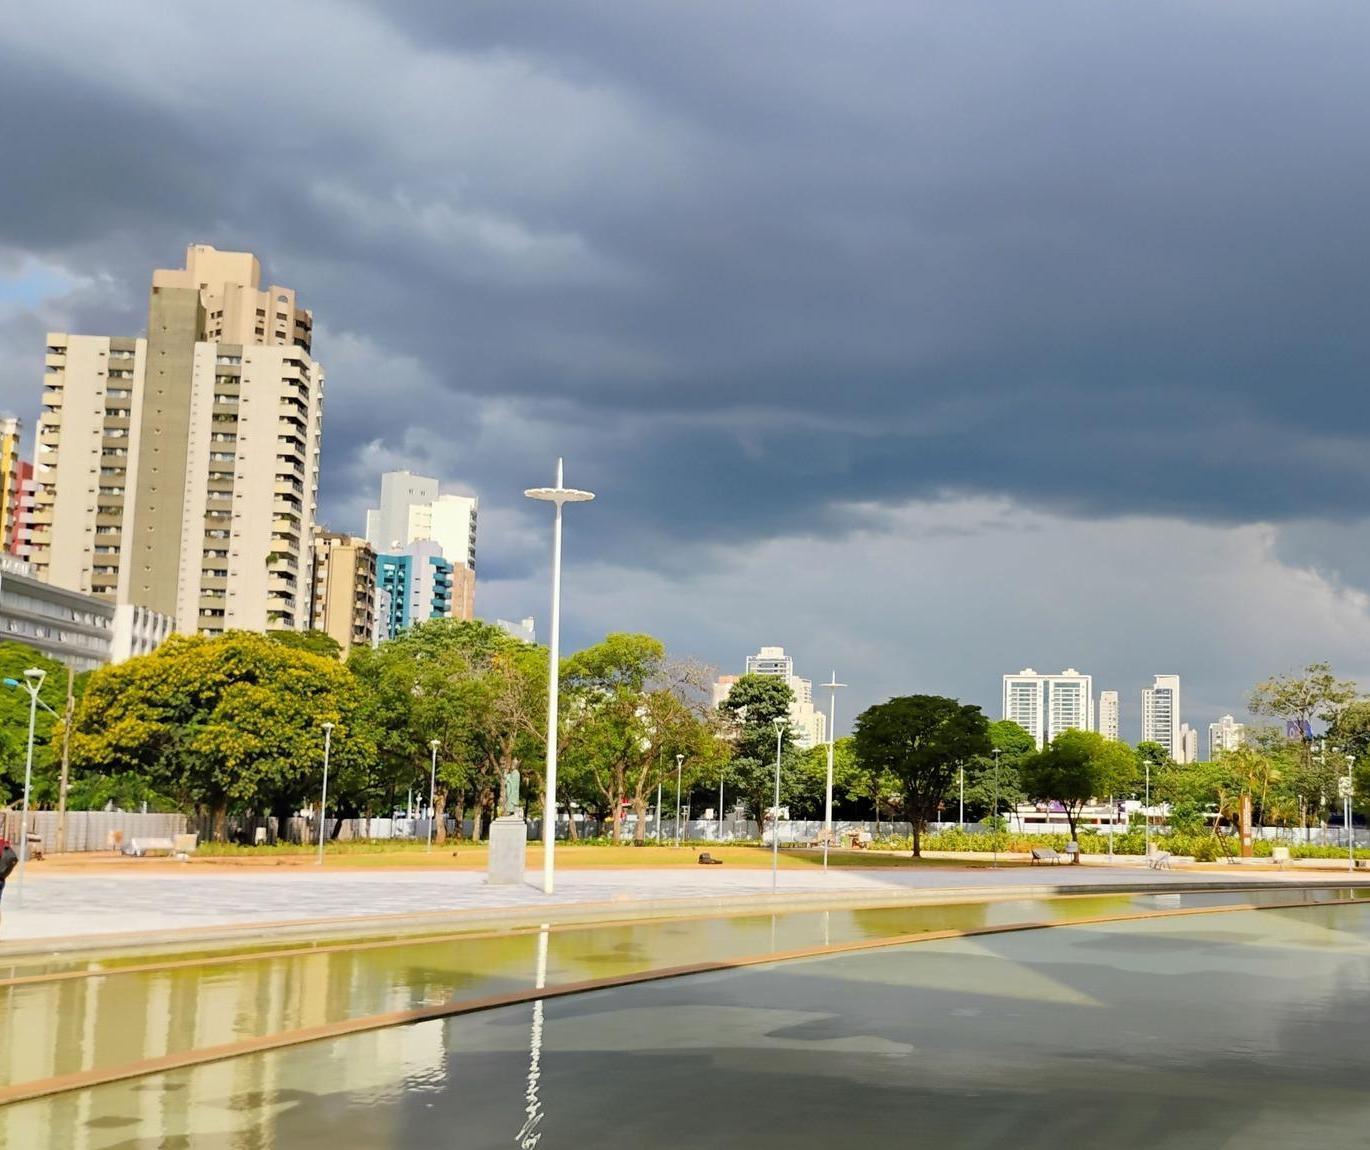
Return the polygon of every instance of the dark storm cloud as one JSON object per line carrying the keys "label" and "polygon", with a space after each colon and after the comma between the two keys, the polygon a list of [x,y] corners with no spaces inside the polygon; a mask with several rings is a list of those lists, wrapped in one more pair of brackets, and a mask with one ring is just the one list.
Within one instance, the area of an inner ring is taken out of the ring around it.
{"label": "dark storm cloud", "polygon": [[[613,508],[584,526],[596,549],[655,566],[683,544],[828,530],[852,523],[845,505],[951,493],[1000,493],[1083,517],[1142,511],[1225,522],[1361,514],[1367,486],[1367,200],[1370,158],[1362,144],[1370,77],[1361,58],[1370,18],[1363,6],[833,3],[646,5],[626,2],[540,5],[385,4],[244,8],[242,26],[207,46],[192,11],[128,5],[120,25],[137,40],[94,55],[72,22],[97,19],[104,6],[56,5],[67,23],[26,12],[0,38],[3,117],[0,246],[137,285],[191,240],[252,248],[314,308],[330,376],[324,507],[333,519],[356,515],[375,479],[356,464],[363,444],[474,485],[489,508],[512,505],[560,451]],[[198,68],[187,54],[222,50],[234,68]]]}

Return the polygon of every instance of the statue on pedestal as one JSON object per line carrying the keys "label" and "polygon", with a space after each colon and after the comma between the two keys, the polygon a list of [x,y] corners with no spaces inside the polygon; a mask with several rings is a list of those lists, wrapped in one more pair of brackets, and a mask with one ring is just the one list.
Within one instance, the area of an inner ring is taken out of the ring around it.
{"label": "statue on pedestal", "polygon": [[520,775],[516,766],[511,766],[507,772],[502,776],[502,790],[501,817],[511,817],[519,814],[520,784]]}

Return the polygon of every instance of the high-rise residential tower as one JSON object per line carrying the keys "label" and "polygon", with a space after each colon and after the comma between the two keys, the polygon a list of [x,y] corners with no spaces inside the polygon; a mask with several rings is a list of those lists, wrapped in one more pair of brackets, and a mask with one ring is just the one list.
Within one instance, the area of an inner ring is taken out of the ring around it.
{"label": "high-rise residential tower", "polygon": [[187,250],[186,267],[154,271],[145,339],[49,334],[38,439],[30,559],[43,579],[174,616],[181,631],[304,629],[308,624],[308,553],[317,499],[324,373],[311,357],[312,318],[287,287],[260,288],[260,265],[253,255],[194,245]]}
{"label": "high-rise residential tower", "polygon": [[377,556],[367,541],[348,535],[316,529],[311,555],[309,628],[329,634],[340,645],[344,658],[353,647],[369,645],[374,635],[376,623]]}
{"label": "high-rise residential tower", "polygon": [[1116,690],[1100,691],[1098,698],[1097,713],[1098,733],[1112,741],[1118,741],[1120,736],[1120,718],[1119,695]]}
{"label": "high-rise residential tower", "polygon": [[1178,738],[1179,753],[1175,756],[1177,762],[1183,764],[1191,764],[1197,762],[1199,758],[1199,734],[1197,729],[1192,728],[1186,723],[1181,723]]}
{"label": "high-rise residential tower", "polygon": [[1156,675],[1152,686],[1144,689],[1142,693],[1142,741],[1156,743],[1163,747],[1171,758],[1179,763],[1183,750],[1180,740],[1180,677],[1176,675]]}
{"label": "high-rise residential tower", "polygon": [[453,565],[443,556],[441,548],[431,540],[419,540],[402,549],[377,556],[377,598],[378,604],[377,637],[382,640],[395,637],[414,623],[452,617],[452,581]]}
{"label": "high-rise residential tower", "polygon": [[1225,714],[1216,722],[1209,724],[1208,747],[1208,755],[1210,760],[1216,759],[1219,754],[1236,750],[1242,743],[1245,733],[1245,724],[1236,721],[1233,715]]}
{"label": "high-rise residential tower", "polygon": [[380,507],[366,511],[366,536],[378,553],[397,553],[415,542],[429,541],[438,545],[441,554],[452,566],[453,593],[450,602],[452,617],[474,620],[478,500],[472,496],[440,494],[438,480],[402,471],[382,474]]}
{"label": "high-rise residential tower", "polygon": [[1058,674],[1041,674],[1029,666],[1018,673],[1003,675],[1003,717],[1020,725],[1033,736],[1036,745],[1039,749],[1066,729],[1092,730],[1094,725],[1092,683],[1092,677],[1069,668]]}

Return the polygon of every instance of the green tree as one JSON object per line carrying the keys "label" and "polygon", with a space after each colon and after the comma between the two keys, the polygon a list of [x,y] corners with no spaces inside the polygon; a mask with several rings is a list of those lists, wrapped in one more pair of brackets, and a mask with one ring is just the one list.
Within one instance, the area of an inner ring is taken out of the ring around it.
{"label": "green tree", "polygon": [[774,676],[748,674],[737,679],[719,709],[732,750],[731,773],[749,811],[762,823],[774,804],[774,783],[777,748],[776,720],[782,720],[780,743],[782,805],[801,793],[802,784],[797,777],[800,752],[788,715],[794,695],[785,680]]}
{"label": "green tree", "polygon": [[912,822],[914,857],[921,855],[921,835],[928,822],[933,818],[962,765],[989,752],[991,746],[987,721],[977,706],[963,705],[954,699],[936,696],[916,695],[895,698],[867,709],[856,720],[854,735],[856,756],[864,772],[877,777],[886,771],[898,778],[901,785],[904,815]]}
{"label": "green tree", "polygon": [[74,771],[111,779],[130,774],[145,780],[155,793],[171,796],[184,808],[196,807],[211,817],[214,837],[223,837],[225,815],[231,810],[287,815],[311,799],[321,781],[325,721],[334,723],[332,764],[341,776],[375,755],[374,743],[362,717],[358,685],[344,667],[334,660],[293,649],[256,634],[233,632],[221,637],[174,636],[154,653],[94,672],[75,715],[71,750]]}
{"label": "green tree", "polygon": [[[1012,720],[990,721],[988,730],[992,750],[1000,751],[997,778],[993,754],[981,755],[969,761],[965,767],[967,804],[976,817],[1015,809],[1025,798],[1019,778],[1018,767],[1024,757],[1035,750],[1035,743],[1031,734]],[[998,797],[998,809],[994,810],[996,793]]]}
{"label": "green tree", "polygon": [[335,659],[341,659],[342,653],[341,644],[327,632],[316,630],[299,631],[287,630],[271,630],[266,633],[269,639],[292,648]]}
{"label": "green tree", "polygon": [[547,653],[482,622],[442,619],[420,622],[379,647],[355,649],[347,664],[362,686],[368,723],[376,732],[379,755],[367,787],[393,810],[399,795],[414,784],[427,796],[432,739],[439,740],[435,797],[438,842],[445,838],[445,812],[453,804],[459,827],[468,808],[473,816],[474,836],[479,840],[486,815],[494,812],[505,773],[512,768],[521,771],[525,808],[538,798],[538,783],[545,747]]}
{"label": "green tree", "polygon": [[589,783],[610,814],[612,841],[621,842],[623,811],[629,805],[636,815],[635,839],[644,840],[649,796],[666,777],[674,777],[677,753],[689,764],[684,782],[708,776],[721,756],[703,700],[703,692],[691,665],[669,660],[663,643],[649,635],[616,633],[564,661],[562,673],[567,695],[567,762],[573,773]]}
{"label": "green tree", "polygon": [[[31,697],[23,686],[0,687],[0,804],[21,802],[24,782]],[[12,679],[21,684],[25,681],[25,669],[36,668],[47,672],[39,693],[39,699],[60,716],[65,708],[67,673],[65,666],[28,645],[0,640],[0,679]],[[57,797],[57,767],[60,757],[61,725],[52,713],[40,706],[35,714],[34,769],[30,801],[34,807],[52,806]],[[85,676],[77,676],[77,694],[82,687]]]}
{"label": "green tree", "polygon": [[[1122,793],[1132,786],[1136,768],[1136,755],[1126,744],[1109,740],[1094,732],[1071,729],[1064,731],[1046,748],[1024,758],[1020,766],[1020,778],[1025,791],[1032,800],[1059,803],[1065,811],[1072,839],[1078,838],[1077,820],[1082,807],[1093,798]],[[1079,862],[1078,853],[1073,861]]]}

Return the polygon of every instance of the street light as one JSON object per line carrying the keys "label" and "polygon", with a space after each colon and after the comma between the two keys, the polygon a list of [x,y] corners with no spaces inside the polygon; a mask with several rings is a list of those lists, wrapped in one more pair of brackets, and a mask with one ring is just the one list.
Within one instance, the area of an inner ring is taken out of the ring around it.
{"label": "street light", "polygon": [[326,819],[326,806],[329,764],[331,744],[331,732],[334,726],[333,722],[324,722],[322,726],[325,736],[323,771],[323,780],[320,809],[318,852],[317,862],[320,866],[323,862]]}
{"label": "street light", "polygon": [[1149,755],[1145,759],[1144,824],[1144,853],[1148,860],[1151,855],[1150,847],[1151,827],[1151,812],[1149,794],[1150,770],[1151,761]]}
{"label": "street light", "polygon": [[993,858],[992,869],[997,869],[997,828],[995,824],[997,820],[999,801],[999,760],[1003,750],[999,748],[992,748],[991,752],[994,770],[993,777],[993,805],[991,817],[991,831]]}
{"label": "street light", "polygon": [[837,681],[834,669],[830,681],[822,685],[830,691],[830,712],[828,728],[827,767],[826,777],[823,863],[825,872],[828,866],[828,851],[833,831],[832,808],[834,764],[835,716],[835,703],[836,691],[846,685]]}
{"label": "street light", "polygon": [[1345,816],[1348,841],[1348,871],[1354,871],[1354,844],[1353,817],[1353,774],[1354,756],[1348,753],[1345,757],[1347,762]]}
{"label": "street light", "polygon": [[677,800],[675,820],[675,847],[679,848],[681,839],[681,801],[682,797],[681,786],[681,774],[684,756],[681,752],[675,755],[677,766]]}
{"label": "street light", "polygon": [[549,662],[548,727],[543,813],[544,865],[544,893],[554,893],[554,846],[555,840],[558,721],[559,651],[561,553],[563,505],[569,502],[583,502],[593,500],[594,494],[587,491],[565,488],[563,484],[563,459],[557,458],[556,487],[527,489],[524,493],[527,498],[554,503],[555,509],[553,545],[553,573]]}
{"label": "street light", "polygon": [[959,797],[958,820],[958,830],[964,835],[965,829],[964,806],[964,764],[961,764],[959,770]]}
{"label": "street light", "polygon": [[777,752],[776,756],[772,836],[773,842],[772,879],[773,896],[778,891],[778,845],[779,823],[781,754],[783,734],[788,724],[788,717],[776,717],[773,722],[777,736]]}
{"label": "street light", "polygon": [[[24,670],[24,682],[9,678],[4,679],[5,685],[14,688],[22,685],[30,695],[30,710],[24,786],[21,813],[20,838],[16,882],[16,905],[23,907],[23,884],[27,855],[28,825],[37,706],[41,703],[38,697],[47,672],[36,667]],[[41,705],[55,715],[45,703]]]}
{"label": "street light", "polygon": [[435,792],[436,758],[438,750],[441,744],[437,738],[430,740],[431,757],[430,778],[430,799],[427,842],[427,851],[431,852],[433,840],[433,826],[435,819]]}

